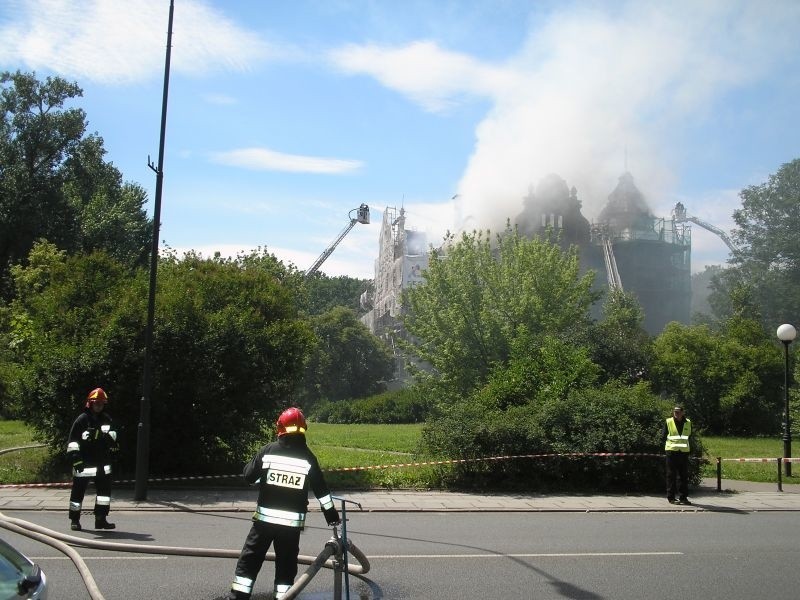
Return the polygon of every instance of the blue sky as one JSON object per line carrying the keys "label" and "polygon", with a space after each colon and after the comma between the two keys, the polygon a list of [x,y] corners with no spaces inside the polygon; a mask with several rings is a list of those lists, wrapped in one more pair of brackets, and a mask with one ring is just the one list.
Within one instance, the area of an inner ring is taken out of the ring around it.
{"label": "blue sky", "polygon": [[[175,0],[163,194],[161,242],[178,249],[230,255],[262,247],[305,270],[349,222],[350,211],[364,202],[371,207],[372,225],[357,225],[322,267],[327,274],[372,278],[380,224],[385,207],[406,207],[409,227],[427,232],[433,244],[448,230],[501,227],[522,210],[522,197],[546,175],[555,172],[577,189],[587,219],[596,217],[627,165],[656,215],[667,217],[677,200],[692,214],[730,232],[742,187],[762,183],[783,164],[800,156],[800,3],[793,0],[660,2],[596,2],[488,0],[367,1],[323,0]],[[169,0],[3,0],[0,9],[0,69],[35,71],[40,78],[56,74],[81,85],[90,130],[103,136],[108,156],[127,180],[142,184],[154,198],[155,174],[146,166],[158,153]],[[725,262],[728,250],[719,238],[693,226],[693,271]]]}

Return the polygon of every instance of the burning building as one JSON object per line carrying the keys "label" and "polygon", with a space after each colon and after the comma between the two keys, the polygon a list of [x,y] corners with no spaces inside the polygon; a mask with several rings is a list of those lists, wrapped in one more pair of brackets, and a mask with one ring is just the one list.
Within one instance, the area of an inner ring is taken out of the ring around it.
{"label": "burning building", "polygon": [[689,322],[691,293],[691,228],[673,219],[654,216],[641,192],[636,186],[632,174],[625,172],[619,179],[618,184],[608,197],[608,201],[595,222],[591,223],[583,216],[575,188],[568,189],[566,182],[555,174],[547,177],[524,199],[523,210],[514,220],[520,232],[528,236],[543,235],[548,227],[558,235],[561,245],[578,245],[582,270],[592,269],[597,272],[596,286],[601,289],[620,288],[633,294],[638,300],[644,312],[644,328],[652,335],[659,334],[670,321]]}
{"label": "burning building", "polygon": [[[689,322],[691,293],[691,227],[673,218],[665,219],[654,215],[630,173],[625,172],[620,178],[595,222],[590,222],[582,213],[578,192],[557,175],[547,175],[523,200],[523,209],[512,222],[521,234],[529,237],[543,235],[550,230],[564,247],[578,246],[582,271],[593,270],[597,273],[595,284],[598,289],[621,288],[637,297],[644,313],[644,329],[657,336],[670,321]],[[370,312],[361,319],[373,332],[391,341],[400,332],[401,298],[403,289],[422,281],[420,273],[427,267],[428,253],[426,235],[406,228],[404,209],[387,208],[384,214],[380,240],[379,256],[376,261],[373,299],[361,302]]]}

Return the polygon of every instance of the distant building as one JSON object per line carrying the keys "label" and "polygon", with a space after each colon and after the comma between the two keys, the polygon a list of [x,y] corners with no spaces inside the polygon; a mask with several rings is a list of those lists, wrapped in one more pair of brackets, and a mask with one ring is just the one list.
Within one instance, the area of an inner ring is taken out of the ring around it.
{"label": "distant building", "polygon": [[[581,270],[596,270],[595,289],[604,290],[618,286],[636,296],[644,312],[644,328],[652,335],[658,335],[668,322],[689,323],[691,296],[691,227],[681,222],[654,216],[631,174],[626,172],[621,176],[596,222],[592,223],[581,213],[582,204],[574,187],[570,189],[565,181],[557,175],[546,176],[523,200],[523,209],[512,222],[521,234],[529,237],[545,235],[549,231],[564,248],[575,245],[579,248]],[[404,366],[396,341],[405,335],[401,323],[403,290],[424,280],[422,274],[428,265],[428,242],[424,234],[407,228],[404,209],[388,208],[384,211],[378,258],[375,263],[374,296],[362,298],[362,306],[370,311],[361,319],[372,332],[386,340],[395,349],[401,381],[404,377]],[[593,316],[599,319],[601,306],[596,306]]]}
{"label": "distant building", "polygon": [[[528,236],[543,235],[549,227],[563,246],[578,245],[582,270],[594,269],[597,273],[596,284],[598,290],[618,286],[636,296],[644,312],[644,328],[652,335],[658,335],[667,323],[674,321],[688,323],[690,319],[691,285],[691,228],[682,223],[654,216],[631,174],[626,172],[619,179],[618,185],[611,193],[596,222],[591,223],[583,216],[575,187],[569,190],[565,181],[556,175],[549,175],[524,199],[523,210],[514,221],[521,233]],[[599,306],[594,316],[599,317]]]}
{"label": "distant building", "polygon": [[405,210],[388,207],[384,210],[382,226],[379,239],[379,253],[375,263],[374,290],[370,298],[365,291],[361,299],[362,308],[369,310],[360,320],[368,327],[372,333],[382,338],[389,344],[397,358],[397,384],[401,385],[407,378],[404,359],[396,344],[399,339],[405,335],[400,319],[402,312],[402,291],[424,281],[422,273],[428,266],[428,245],[426,235],[420,231],[406,229]]}

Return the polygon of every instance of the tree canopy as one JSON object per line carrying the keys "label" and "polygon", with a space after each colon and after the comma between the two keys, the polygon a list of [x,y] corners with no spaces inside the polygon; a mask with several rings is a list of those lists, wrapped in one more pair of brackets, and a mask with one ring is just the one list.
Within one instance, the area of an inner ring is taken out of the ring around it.
{"label": "tree canopy", "polygon": [[652,381],[655,389],[683,404],[698,429],[713,434],[757,435],[774,433],[778,430],[780,412],[779,403],[783,381],[782,356],[773,340],[756,320],[739,317],[734,317],[725,321],[720,331],[715,331],[706,325],[686,326],[672,322],[654,342],[654,361],[652,369]]}
{"label": "tree canopy", "polygon": [[718,317],[725,318],[735,310],[731,298],[749,296],[749,300],[758,310],[765,327],[772,329],[783,322],[792,322],[800,312],[800,158],[785,164],[763,184],[746,187],[739,193],[743,206],[732,213],[737,226],[732,235],[738,247],[730,262],[730,267],[714,279],[710,302]]}
{"label": "tree canopy", "polygon": [[580,275],[576,250],[563,251],[559,246],[543,240],[525,238],[515,230],[508,230],[492,242],[490,232],[463,233],[459,240],[448,236],[442,250],[431,253],[424,284],[410,289],[403,302],[409,309],[403,323],[415,342],[409,348],[417,357],[431,366],[443,384],[454,392],[465,394],[482,385],[499,365],[507,365],[516,357],[526,356],[548,335],[568,343],[572,337],[584,335],[590,306],[595,297],[591,290],[593,274]]}
{"label": "tree canopy", "polygon": [[[204,259],[191,253],[184,256],[167,255],[160,260],[154,339],[154,378],[151,414],[151,453],[161,472],[186,474],[237,464],[263,439],[263,432],[289,402],[300,380],[314,334],[297,313],[295,279],[273,275],[284,270],[278,260],[268,254],[230,259]],[[143,367],[143,336],[148,273],[143,269],[132,272],[104,252],[68,255],[51,244],[36,244],[27,265],[13,268],[18,294],[10,309],[12,366],[8,393],[21,415],[55,451],[61,450],[72,421],[81,408],[88,390],[101,385],[110,394],[109,411],[121,425],[122,466],[130,468],[134,457]]]}
{"label": "tree canopy", "polygon": [[385,391],[388,380],[393,376],[395,364],[392,352],[381,339],[371,334],[365,325],[358,320],[352,310],[343,306],[337,306],[311,319],[311,325],[315,335],[316,344],[306,366],[303,388],[299,396],[308,407],[322,400],[335,401],[362,398]]}
{"label": "tree canopy", "polygon": [[10,266],[25,260],[35,241],[43,238],[69,252],[102,249],[128,265],[146,264],[152,227],[143,209],[147,197],[142,187],[134,184],[123,183],[121,174],[113,165],[104,161],[103,139],[96,134],[86,134],[86,115],[82,109],[70,106],[71,102],[83,94],[78,85],[55,76],[39,81],[34,73],[0,73],[0,260],[0,297],[9,298],[11,284],[8,276]]}
{"label": "tree canopy", "polygon": [[649,370],[652,357],[652,340],[643,327],[644,317],[641,306],[632,294],[619,290],[612,290],[605,302],[603,319],[589,328],[589,343],[592,360],[604,370],[601,379],[605,381],[618,380],[630,384],[649,379]]}

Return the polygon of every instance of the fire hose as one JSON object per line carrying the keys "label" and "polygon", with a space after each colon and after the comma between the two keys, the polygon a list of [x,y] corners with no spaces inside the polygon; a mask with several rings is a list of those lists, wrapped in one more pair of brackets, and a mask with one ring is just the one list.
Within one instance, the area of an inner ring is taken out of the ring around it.
{"label": "fire hose", "polygon": [[[77,567],[92,600],[104,600],[88,568],[78,553],[69,546],[74,546],[104,550],[148,554],[171,555],[218,558],[238,558],[241,552],[235,550],[134,544],[93,540],[61,533],[23,520],[7,516],[0,512],[0,527],[52,546],[68,556]],[[311,565],[290,591],[294,591],[294,595],[285,597],[293,599],[322,567],[339,571],[342,568],[340,562],[330,558],[341,551],[331,539],[317,558],[299,554],[298,563]],[[359,564],[346,566],[348,573],[355,575],[366,574],[370,568],[369,560],[355,545],[348,541],[347,550],[355,557]],[[275,556],[272,551],[265,556],[265,561],[275,561]]]}

